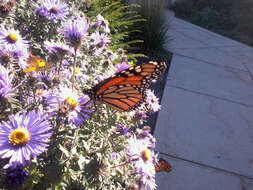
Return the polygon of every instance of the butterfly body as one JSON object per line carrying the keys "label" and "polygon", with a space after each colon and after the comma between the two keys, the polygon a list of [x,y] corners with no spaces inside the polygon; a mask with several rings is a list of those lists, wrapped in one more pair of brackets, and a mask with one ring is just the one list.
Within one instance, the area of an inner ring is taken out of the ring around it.
{"label": "butterfly body", "polygon": [[150,86],[151,81],[156,80],[161,73],[166,69],[166,64],[163,62],[159,63],[155,62],[148,62],[150,63],[145,63],[141,65],[135,66],[117,73],[113,76],[103,81],[96,85],[92,89],[84,90],[83,89],[83,93],[88,94],[90,98],[96,101],[99,101],[108,105],[119,111],[130,111],[135,109],[141,105],[145,101],[146,95],[146,89]]}

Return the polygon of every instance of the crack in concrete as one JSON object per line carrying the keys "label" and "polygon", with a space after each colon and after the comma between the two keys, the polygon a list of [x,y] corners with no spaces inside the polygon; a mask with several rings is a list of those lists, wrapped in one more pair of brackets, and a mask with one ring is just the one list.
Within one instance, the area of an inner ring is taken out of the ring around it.
{"label": "crack in concrete", "polygon": [[[206,61],[205,60],[194,57],[189,56],[181,54],[176,52],[172,52],[174,56],[175,55],[180,56],[194,60],[199,61],[197,62],[201,62],[212,65],[222,68],[231,69],[241,72],[246,73],[250,75],[250,73],[247,69],[245,70],[244,70],[237,68],[229,66],[222,65]],[[171,64],[173,64],[173,57],[172,60]]]}
{"label": "crack in concrete", "polygon": [[188,160],[188,159],[173,155],[171,155],[167,153],[159,152],[159,154],[163,155],[176,159],[181,160],[187,162],[189,162],[193,164],[207,168],[213,169],[218,171],[226,173],[232,175],[239,177],[240,179],[243,178],[250,180],[253,180],[253,177],[245,175],[235,172],[220,168],[212,166],[206,164],[191,160]]}
{"label": "crack in concrete", "polygon": [[188,89],[178,86],[172,85],[168,85],[170,84],[166,83],[166,86],[175,88],[180,89],[184,91],[186,91],[196,94],[207,96],[213,98],[214,98],[225,101],[232,103],[238,104],[243,106],[253,108],[253,105],[247,104],[245,104],[241,102],[239,102],[225,98],[217,97],[219,96],[209,95],[211,94],[201,92]]}

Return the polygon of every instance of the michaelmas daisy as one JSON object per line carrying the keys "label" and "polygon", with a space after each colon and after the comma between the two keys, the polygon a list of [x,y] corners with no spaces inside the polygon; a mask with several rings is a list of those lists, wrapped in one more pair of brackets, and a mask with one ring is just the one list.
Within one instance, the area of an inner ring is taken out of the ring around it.
{"label": "michaelmas daisy", "polygon": [[69,20],[64,26],[64,30],[63,28],[62,32],[64,35],[65,40],[67,41],[70,46],[77,48],[80,46],[82,41],[86,35],[86,33],[89,27],[89,22],[87,18],[81,17],[77,17],[77,18],[72,21],[73,20]]}
{"label": "michaelmas daisy", "polygon": [[70,124],[74,124],[78,127],[82,125],[86,120],[90,118],[89,113],[90,113],[94,112],[90,109],[91,104],[89,103],[88,103],[90,99],[87,95],[83,95],[79,96],[78,93],[70,88],[65,87],[61,87],[57,92],[49,92],[49,93],[46,97],[46,101],[48,105],[48,111],[52,114],[57,115],[62,118],[63,122],[65,120]]}
{"label": "michaelmas daisy", "polygon": [[65,19],[69,12],[68,11],[68,7],[65,3],[58,0],[46,0],[42,1],[42,3],[43,4],[36,9],[36,14],[42,17],[44,17],[55,22],[58,20],[62,21],[65,20]]}
{"label": "michaelmas daisy", "polygon": [[156,156],[153,150],[149,148],[153,146],[148,138],[137,138],[133,136],[127,140],[127,154],[130,159],[131,164],[135,167],[136,171],[140,176],[140,180],[142,188],[146,190],[154,190],[156,189],[155,178],[155,169],[154,165],[156,160]]}
{"label": "michaelmas daisy", "polygon": [[18,164],[23,165],[23,166],[33,158],[36,158],[38,155],[47,150],[48,143],[51,136],[51,127],[49,123],[44,116],[33,111],[32,112],[24,113],[21,115],[17,115],[19,114],[9,116],[9,122],[4,122],[0,124],[0,158],[4,159],[5,158],[9,158],[9,163],[6,167]]}
{"label": "michaelmas daisy", "polygon": [[153,91],[149,89],[147,89],[146,94],[147,92],[146,104],[147,108],[152,111],[155,112],[159,111],[161,109],[161,105],[159,103],[159,98],[158,98],[155,96],[154,91]]}
{"label": "michaelmas daisy", "polygon": [[7,48],[5,49],[11,52],[23,51],[27,51],[28,47],[28,42],[22,38],[22,37],[19,32],[19,31],[12,29],[5,29],[4,27],[0,27],[0,48]]}

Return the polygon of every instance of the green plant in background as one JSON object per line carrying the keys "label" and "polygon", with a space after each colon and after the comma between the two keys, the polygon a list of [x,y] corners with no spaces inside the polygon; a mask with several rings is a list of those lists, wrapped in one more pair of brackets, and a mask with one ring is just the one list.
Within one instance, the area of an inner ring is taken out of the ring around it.
{"label": "green plant in background", "polygon": [[141,16],[146,20],[134,26],[140,31],[133,34],[135,35],[130,37],[135,38],[137,38],[143,40],[143,43],[139,45],[141,46],[139,48],[143,51],[163,51],[165,46],[169,41],[168,31],[169,29],[169,24],[167,18],[165,17],[164,10],[164,1],[162,0],[152,1],[154,0],[141,0],[137,2],[140,6],[140,7],[136,9]]}
{"label": "green plant in background", "polygon": [[140,53],[134,53],[131,51],[127,51],[132,48],[131,45],[143,42],[137,38],[133,39],[127,38],[131,34],[138,31],[134,26],[138,23],[145,20],[133,9],[138,5],[134,4],[129,5],[125,4],[123,0],[92,0],[89,9],[88,7],[87,15],[91,17],[100,14],[110,23],[110,29],[111,31],[110,36],[112,40],[111,43],[111,50],[117,50],[120,48],[127,50],[126,55],[127,53],[128,59],[136,61],[136,57],[144,57],[144,55]]}

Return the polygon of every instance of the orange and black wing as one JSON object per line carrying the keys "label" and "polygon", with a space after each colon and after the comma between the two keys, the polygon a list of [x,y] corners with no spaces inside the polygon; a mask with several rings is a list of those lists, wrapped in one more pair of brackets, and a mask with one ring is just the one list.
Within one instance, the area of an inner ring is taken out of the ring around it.
{"label": "orange and black wing", "polygon": [[172,170],[172,168],[170,164],[165,160],[161,158],[160,158],[158,162],[155,166],[155,170],[156,172],[160,172],[164,171],[167,172],[171,172]]}
{"label": "orange and black wing", "polygon": [[144,63],[144,64],[129,68],[118,73],[114,76],[107,79],[96,85],[93,89],[89,90],[84,90],[84,94],[85,93],[89,94],[91,98],[92,98],[108,105],[119,111],[128,111],[132,110],[136,108],[145,100],[146,96],[145,90],[150,84],[151,80],[156,80],[161,73],[166,69],[166,64],[163,62],[159,63],[155,62]]}
{"label": "orange and black wing", "polygon": [[133,86],[129,85],[126,85],[122,86],[117,86],[109,87],[105,90],[103,92],[99,101],[108,105],[119,111],[129,111],[134,109],[140,105],[144,100],[146,97],[145,91],[143,90],[141,90]]}

